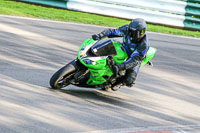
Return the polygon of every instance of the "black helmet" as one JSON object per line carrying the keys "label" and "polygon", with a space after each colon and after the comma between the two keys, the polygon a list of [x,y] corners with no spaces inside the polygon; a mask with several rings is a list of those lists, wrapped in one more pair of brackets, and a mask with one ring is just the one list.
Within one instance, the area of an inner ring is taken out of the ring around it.
{"label": "black helmet", "polygon": [[146,30],[146,23],[144,19],[138,18],[137,19],[133,19],[129,25],[128,30],[128,34],[129,36],[131,41],[136,42],[140,40],[145,34]]}

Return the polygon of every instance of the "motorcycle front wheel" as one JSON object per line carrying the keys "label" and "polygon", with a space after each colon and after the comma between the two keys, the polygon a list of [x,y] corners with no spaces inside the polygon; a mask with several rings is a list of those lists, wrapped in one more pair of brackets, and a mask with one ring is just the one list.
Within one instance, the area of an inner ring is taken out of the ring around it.
{"label": "motorcycle front wheel", "polygon": [[76,73],[77,67],[76,60],[75,60],[71,62],[60,69],[52,76],[49,82],[49,83],[53,90],[54,89],[60,89],[65,87],[69,85],[70,84],[69,80],[73,78],[75,71]]}

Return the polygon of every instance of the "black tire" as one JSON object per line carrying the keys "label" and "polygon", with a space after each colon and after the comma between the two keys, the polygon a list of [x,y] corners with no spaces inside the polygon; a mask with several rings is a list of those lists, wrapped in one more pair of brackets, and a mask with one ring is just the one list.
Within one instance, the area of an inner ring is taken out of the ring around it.
{"label": "black tire", "polygon": [[101,88],[101,90],[105,91],[109,91],[111,89],[109,88]]}
{"label": "black tire", "polygon": [[51,89],[60,89],[69,85],[71,83],[67,82],[66,78],[67,79],[70,79],[73,75],[77,69],[77,65],[75,60],[71,62],[60,69],[51,77],[50,82],[49,82],[51,87],[53,88]]}

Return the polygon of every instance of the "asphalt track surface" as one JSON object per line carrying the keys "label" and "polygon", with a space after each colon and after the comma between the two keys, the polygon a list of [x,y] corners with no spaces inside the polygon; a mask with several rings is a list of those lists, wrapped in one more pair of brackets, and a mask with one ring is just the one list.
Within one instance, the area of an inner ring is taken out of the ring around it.
{"label": "asphalt track surface", "polygon": [[86,38],[90,38],[92,34],[102,31],[105,27],[49,21],[0,16],[0,132],[5,133],[17,133],[28,132],[41,133],[96,132],[128,132],[154,130],[158,130],[193,129],[200,128],[200,46],[200,39],[191,38],[152,33],[148,33],[151,46],[155,47],[158,50],[155,58],[153,59],[154,67],[150,67],[146,66],[141,68],[135,86],[131,88],[123,87],[116,92],[82,88],[70,86],[61,91],[56,91],[49,89],[49,79],[57,70],[75,58],[80,45]]}

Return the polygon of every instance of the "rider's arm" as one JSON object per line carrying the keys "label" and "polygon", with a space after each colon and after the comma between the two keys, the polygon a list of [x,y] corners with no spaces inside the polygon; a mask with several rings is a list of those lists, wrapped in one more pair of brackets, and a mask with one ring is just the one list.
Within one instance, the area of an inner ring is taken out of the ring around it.
{"label": "rider's arm", "polygon": [[147,38],[148,37],[145,37],[142,42],[138,45],[136,49],[131,55],[128,60],[121,64],[119,64],[119,68],[122,70],[125,69],[129,69],[134,67],[138,65],[138,63],[142,61],[145,57],[146,55],[147,50],[148,52],[149,44]]}
{"label": "rider's arm", "polygon": [[128,27],[128,25],[123,25],[125,26],[122,26],[116,29],[106,29],[100,33],[98,34],[101,38],[106,36],[110,38],[113,37],[120,37],[124,36],[126,31]]}

